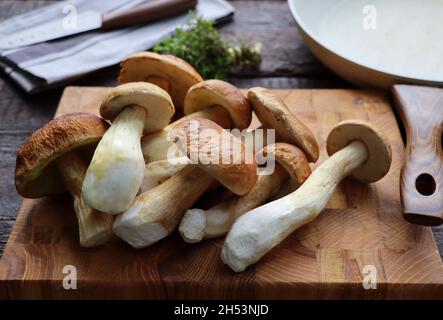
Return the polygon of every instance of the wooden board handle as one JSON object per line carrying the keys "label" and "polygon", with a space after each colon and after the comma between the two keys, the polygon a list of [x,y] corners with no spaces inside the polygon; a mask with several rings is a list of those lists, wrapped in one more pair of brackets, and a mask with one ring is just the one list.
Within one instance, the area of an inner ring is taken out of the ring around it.
{"label": "wooden board handle", "polygon": [[406,140],[405,161],[402,169],[400,185],[404,219],[412,223],[430,226],[435,226],[443,223],[443,146],[442,138],[443,128],[443,89],[408,85],[394,85],[392,90],[394,98],[394,104],[403,122],[406,133]]}
{"label": "wooden board handle", "polygon": [[102,29],[107,30],[126,26],[130,26],[154,21],[184,13],[196,7],[197,3],[197,0],[154,0],[123,12],[104,14],[102,20]]}

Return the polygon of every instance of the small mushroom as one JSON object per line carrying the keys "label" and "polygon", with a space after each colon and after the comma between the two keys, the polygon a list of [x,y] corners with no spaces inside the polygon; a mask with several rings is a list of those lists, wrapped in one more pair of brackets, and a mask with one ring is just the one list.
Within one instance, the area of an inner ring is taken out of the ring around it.
{"label": "small mushroom", "polygon": [[113,217],[86,206],[81,195],[81,188],[87,165],[84,159],[91,147],[95,146],[108,128],[108,124],[95,115],[86,113],[72,113],[54,119],[32,134],[20,149],[17,154],[15,173],[15,182],[18,193],[27,198],[37,198],[63,192],[68,190],[73,198],[73,206],[78,220],[80,245],[84,247],[93,247],[105,243],[112,235],[112,229]]}
{"label": "small mushroom", "polygon": [[140,52],[129,56],[121,64],[121,69],[118,79],[119,83],[137,82],[144,81],[152,83],[160,87],[169,93],[176,108],[180,110],[183,108],[184,99],[189,88],[199,82],[204,80],[193,67],[185,61],[177,57],[170,55],[159,54],[152,52]]}
{"label": "small mushroom", "polygon": [[83,197],[88,205],[98,210],[112,214],[116,214],[127,210],[132,204],[142,182],[145,165],[140,140],[143,133],[148,133],[159,130],[168,125],[174,112],[174,107],[167,92],[155,85],[144,82],[137,82],[121,85],[112,89],[103,100],[100,109],[101,116],[114,122],[104,135],[97,147],[85,177],[82,190]]}
{"label": "small mushroom", "polygon": [[281,142],[265,147],[262,152],[273,155],[276,161],[273,173],[268,175],[260,175],[256,183],[248,194],[241,196],[233,195],[225,201],[216,205],[208,210],[194,209],[187,210],[180,223],[179,230],[185,242],[192,243],[199,242],[204,239],[219,237],[226,234],[236,219],[246,212],[255,208],[267,200],[280,185],[284,181],[289,177],[293,179],[296,189],[310,176],[311,170],[305,155],[301,150],[294,146],[289,144]]}
{"label": "small mushroom", "polygon": [[333,128],[327,139],[327,150],[330,157],[316,169],[299,189],[282,198],[264,205],[248,212],[237,219],[227,236],[221,254],[222,260],[237,272],[245,270],[248,266],[257,262],[263,256],[298,228],[316,218],[326,205],[341,180],[348,176],[366,183],[374,182],[382,178],[389,170],[391,162],[391,149],[385,136],[369,123],[358,120],[351,121],[343,121]]}
{"label": "small mushroom", "polygon": [[186,116],[176,121],[168,126],[164,129],[146,136],[142,138],[142,148],[144,157],[147,163],[180,156],[177,151],[173,142],[168,139],[169,132],[177,125],[183,122],[193,119],[207,119],[212,121],[225,128],[233,128],[244,129],[248,127],[251,121],[252,115],[252,111],[249,102],[238,88],[226,82],[219,80],[206,80],[195,85],[189,89],[184,102],[184,112]]}
{"label": "small mushroom", "polygon": [[312,133],[296,116],[291,113],[285,103],[277,96],[267,89],[259,87],[249,89],[247,96],[253,107],[253,109],[259,119],[265,128],[275,128],[282,140],[295,145],[301,149],[306,155],[310,162],[316,162],[319,156],[319,149],[317,141]]}
{"label": "small mushroom", "polygon": [[[200,158],[198,162],[189,165],[160,185],[139,195],[132,207],[116,219],[113,227],[114,233],[134,247],[139,248],[151,245],[172,233],[176,227],[186,209],[190,208],[195,202],[216,180],[236,194],[242,195],[248,193],[257,181],[257,166],[252,152],[245,147],[243,143],[212,121],[200,119],[180,123],[171,133],[185,154],[192,160],[194,156],[193,152],[197,150],[198,154],[211,156],[211,161],[203,163]],[[240,159],[238,163],[233,160]]]}

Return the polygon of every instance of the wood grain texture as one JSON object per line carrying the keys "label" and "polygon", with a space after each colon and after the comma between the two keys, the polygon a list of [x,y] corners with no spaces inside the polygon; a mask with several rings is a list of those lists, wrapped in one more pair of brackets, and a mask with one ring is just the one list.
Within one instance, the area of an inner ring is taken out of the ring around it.
{"label": "wood grain texture", "polygon": [[404,218],[413,223],[432,226],[443,224],[443,89],[408,85],[395,85],[392,90],[396,108],[406,129],[406,144],[404,164],[401,175],[401,194]]}
{"label": "wood grain texture", "polygon": [[[401,215],[399,185],[400,168],[404,154],[404,146],[386,95],[375,91],[347,90],[275,90],[289,106],[315,133],[320,144],[320,163],[326,159],[325,142],[329,130],[338,122],[345,119],[356,118],[368,120],[384,131],[392,144],[393,152],[392,168],[385,178],[370,186],[349,180],[342,182],[319,218],[298,230],[254,266],[239,274],[233,273],[219,258],[223,240],[210,240],[194,245],[184,243],[177,232],[149,248],[135,250],[118,239],[101,248],[87,249],[79,247],[75,218],[68,195],[34,200],[24,200],[0,265],[0,297],[5,298],[198,298],[321,298],[387,298],[391,299],[410,298],[443,298],[443,266],[430,229],[405,222]],[[64,92],[56,116],[73,111],[85,110],[97,113],[100,99],[108,89],[69,87]],[[63,267],[68,264],[76,266],[79,279],[77,290],[63,290]],[[377,290],[364,290],[362,284],[365,265],[373,265],[377,272]]]}

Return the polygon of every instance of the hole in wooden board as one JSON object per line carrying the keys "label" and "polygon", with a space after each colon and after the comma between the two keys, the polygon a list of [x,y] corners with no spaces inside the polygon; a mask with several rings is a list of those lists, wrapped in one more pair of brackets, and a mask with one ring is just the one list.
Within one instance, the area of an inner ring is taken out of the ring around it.
{"label": "hole in wooden board", "polygon": [[435,192],[436,188],[436,183],[434,179],[430,174],[424,173],[418,176],[416,180],[416,188],[419,193],[425,196],[429,196],[433,194]]}

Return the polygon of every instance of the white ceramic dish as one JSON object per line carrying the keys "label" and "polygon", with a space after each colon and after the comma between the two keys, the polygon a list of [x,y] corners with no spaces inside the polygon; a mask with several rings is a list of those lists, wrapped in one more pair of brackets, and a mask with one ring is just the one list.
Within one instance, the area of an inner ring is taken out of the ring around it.
{"label": "white ceramic dish", "polygon": [[443,86],[443,0],[437,0],[315,0],[288,0],[289,7],[297,25],[305,41],[314,54],[331,70],[346,80],[359,86],[370,87],[375,87],[387,89],[394,83],[412,83],[439,86]]}

